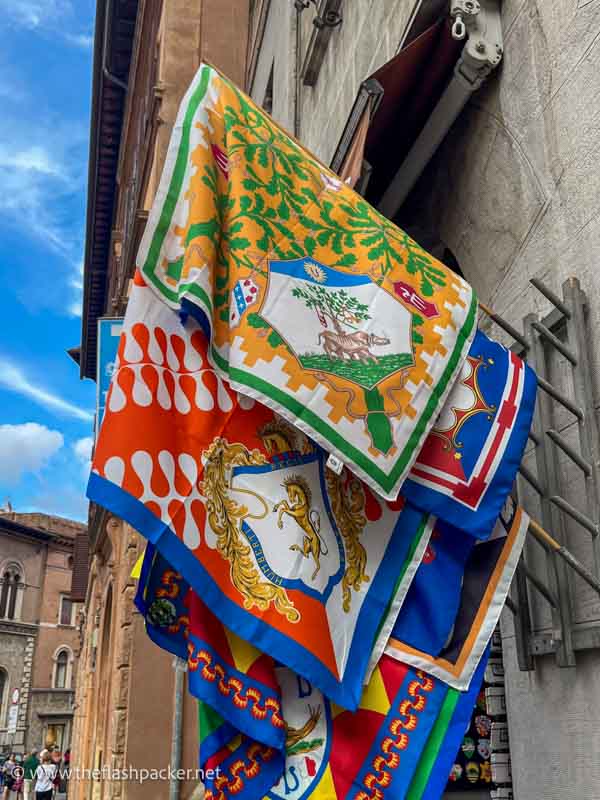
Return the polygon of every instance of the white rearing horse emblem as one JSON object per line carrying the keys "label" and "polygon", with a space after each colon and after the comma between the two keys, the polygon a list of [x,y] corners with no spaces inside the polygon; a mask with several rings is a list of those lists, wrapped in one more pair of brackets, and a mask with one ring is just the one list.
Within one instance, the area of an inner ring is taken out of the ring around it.
{"label": "white rearing horse emblem", "polygon": [[283,485],[288,495],[289,500],[284,500],[276,504],[272,511],[278,513],[277,523],[279,528],[283,529],[283,516],[287,515],[294,519],[303,532],[303,538],[302,545],[292,544],[288,549],[299,552],[306,558],[312,555],[315,565],[315,569],[311,577],[313,581],[320,570],[320,556],[329,554],[328,548],[320,532],[320,516],[318,510],[310,508],[311,502],[311,492],[305,479],[297,475],[292,475],[285,480]]}

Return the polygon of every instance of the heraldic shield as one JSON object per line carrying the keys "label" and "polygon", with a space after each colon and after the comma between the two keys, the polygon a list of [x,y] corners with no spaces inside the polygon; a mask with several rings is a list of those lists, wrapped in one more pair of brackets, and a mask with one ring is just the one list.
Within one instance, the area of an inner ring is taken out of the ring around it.
{"label": "heraldic shield", "polygon": [[[303,589],[305,593],[327,601],[334,587],[342,580],[346,566],[343,541],[330,507],[325,483],[324,464],[321,455],[297,456],[291,454],[282,465],[261,465],[237,467],[233,469],[230,496],[246,504],[248,512],[242,524],[242,530],[251,546],[258,567],[268,580],[278,586]],[[310,488],[321,486],[320,497]],[[279,532],[273,537],[273,529]]]}
{"label": "heraldic shield", "polygon": [[377,284],[368,275],[344,273],[308,257],[285,261],[270,260],[268,286],[258,313],[281,337],[304,369],[343,378],[368,390],[372,389],[384,380],[414,364],[412,337],[412,314],[389,292]]}

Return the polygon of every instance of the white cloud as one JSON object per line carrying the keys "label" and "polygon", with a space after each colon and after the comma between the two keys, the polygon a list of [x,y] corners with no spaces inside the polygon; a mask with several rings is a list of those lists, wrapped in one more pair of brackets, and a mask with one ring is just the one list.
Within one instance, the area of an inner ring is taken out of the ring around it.
{"label": "white cloud", "polygon": [[66,33],[64,39],[69,43],[75,46],[85,50],[89,50],[92,46],[94,40],[93,36],[85,34],[70,34]]}
{"label": "white cloud", "polygon": [[84,437],[77,440],[72,444],[72,448],[77,458],[81,463],[86,464],[91,460],[91,457],[93,445],[93,439],[90,435],[89,437]]}
{"label": "white cloud", "polygon": [[67,176],[62,165],[55,161],[50,154],[42,146],[34,146],[20,150],[11,150],[0,142],[0,168],[9,169],[25,172],[29,172],[38,173],[44,176],[58,178],[62,180],[67,180]]}
{"label": "white cloud", "polygon": [[72,276],[69,282],[69,284],[74,294],[74,298],[68,306],[68,312],[71,316],[82,317],[83,290],[83,279],[84,265],[83,260],[74,266]]}
{"label": "white cloud", "polygon": [[0,0],[0,9],[12,23],[31,30],[35,30],[44,27],[54,27],[57,18],[71,15],[73,11],[72,4],[67,0]]}
{"label": "white cloud", "polygon": [[30,422],[22,424],[14,425],[6,424],[0,425],[0,482],[7,484],[15,484],[19,481],[23,474],[29,472],[36,473],[45,466],[52,457],[63,447],[64,441],[62,434],[37,423]]}
{"label": "white cloud", "polygon": [[91,468],[91,461],[94,441],[92,437],[88,436],[79,439],[73,442],[71,446],[77,460],[81,467],[83,476],[87,479]]}
{"label": "white cloud", "polygon": [[85,183],[84,166],[84,152],[79,150],[86,137],[74,126],[70,134],[64,124],[59,122],[54,125],[32,127],[24,114],[23,118],[6,119],[4,127],[0,131],[0,214],[31,236],[36,237],[56,252],[76,263],[76,254],[80,252],[82,233],[73,227],[72,220],[64,211],[65,203],[82,191]]}
{"label": "white cloud", "polygon": [[47,390],[42,387],[31,382],[19,367],[17,367],[6,360],[0,358],[0,386],[6,389],[29,398],[40,405],[51,410],[86,421],[92,421],[93,414],[65,400],[58,395]]}
{"label": "white cloud", "polygon": [[73,21],[74,15],[74,4],[69,0],[0,0],[0,11],[3,15],[4,19],[14,26],[38,33],[47,33],[59,34],[66,43],[78,48],[89,50],[93,42],[93,37],[88,34],[71,32],[65,29],[66,24]]}

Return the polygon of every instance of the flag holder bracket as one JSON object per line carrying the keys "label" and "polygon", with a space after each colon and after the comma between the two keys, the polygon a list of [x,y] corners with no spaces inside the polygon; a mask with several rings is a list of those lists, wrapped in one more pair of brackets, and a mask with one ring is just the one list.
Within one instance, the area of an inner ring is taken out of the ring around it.
{"label": "flag holder bracket", "polygon": [[530,279],[533,286],[553,308],[543,319],[533,312],[524,317],[522,334],[495,312],[481,304],[482,311],[514,340],[512,349],[527,360],[536,371],[539,391],[529,445],[519,472],[516,489],[519,501],[541,524],[532,521],[524,550],[514,578],[507,607],[513,613],[518,664],[522,671],[534,671],[536,657],[553,654],[559,667],[576,666],[576,652],[600,647],[600,604],[600,438],[592,382],[591,336],[587,327],[587,298],[576,277],[564,281],[561,298],[537,278]]}

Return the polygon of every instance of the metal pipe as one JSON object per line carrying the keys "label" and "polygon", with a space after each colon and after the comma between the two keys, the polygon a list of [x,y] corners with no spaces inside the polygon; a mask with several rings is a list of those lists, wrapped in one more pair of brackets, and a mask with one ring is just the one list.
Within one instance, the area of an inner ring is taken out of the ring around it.
{"label": "metal pipe", "polygon": [[563,546],[561,545],[536,522],[530,519],[529,526],[529,530],[536,539],[544,546],[559,556],[574,569],[599,596],[600,594],[600,581]]}
{"label": "metal pipe", "polygon": [[528,568],[523,562],[522,567],[527,578],[530,582],[555,610],[558,608],[557,601],[551,592]]}
{"label": "metal pipe", "polygon": [[580,420],[584,420],[584,415],[582,409],[576,406],[567,398],[547,381],[538,374],[537,377],[538,386],[549,395],[573,414]]}
{"label": "metal pipe", "polygon": [[112,0],[107,0],[105,15],[102,62],[102,70],[103,74],[109,81],[118,86],[126,92],[128,91],[128,85],[112,73],[109,70],[106,64],[108,40],[108,27],[109,21],[112,15]]}
{"label": "metal pipe", "polygon": [[542,283],[538,278],[531,278],[530,283],[543,295],[568,319],[571,317],[571,312],[562,300]]}
{"label": "metal pipe", "polygon": [[185,674],[187,667],[186,661],[178,657],[173,660],[174,678],[174,694],[171,751],[170,763],[171,771],[169,786],[169,800],[179,800],[180,794],[180,780],[176,777],[181,766],[183,724],[183,709]]}
{"label": "metal pipe", "polygon": [[551,429],[546,432],[550,439],[583,471],[586,476],[590,476],[592,472],[591,465],[581,457],[579,453],[567,443],[565,439],[554,429]]}
{"label": "metal pipe", "polygon": [[531,485],[540,496],[545,496],[545,490],[531,471],[522,464],[521,464],[519,468],[519,472],[522,477]]}
{"label": "metal pipe", "polygon": [[554,495],[549,498],[552,503],[590,532],[594,538],[597,537],[600,531],[598,525],[593,522],[586,516],[559,495]]}
{"label": "metal pipe", "polygon": [[563,355],[570,361],[573,366],[577,366],[577,356],[562,342],[541,322],[532,322],[533,328],[549,342]]}
{"label": "metal pipe", "polygon": [[526,352],[529,348],[529,344],[525,337],[518,332],[511,324],[506,321],[489,307],[480,301],[479,304],[479,308],[493,321],[521,345]]}

